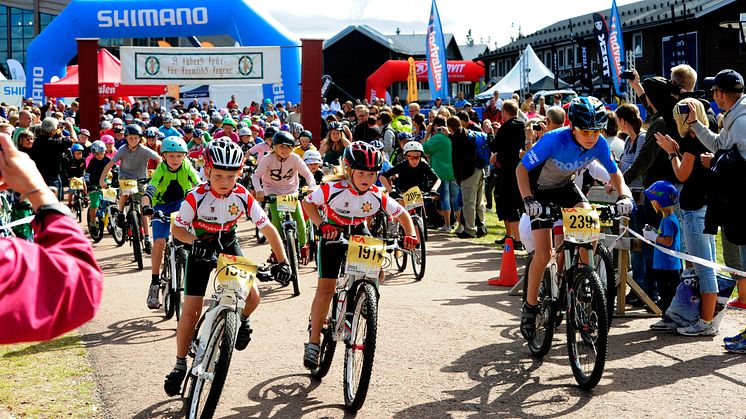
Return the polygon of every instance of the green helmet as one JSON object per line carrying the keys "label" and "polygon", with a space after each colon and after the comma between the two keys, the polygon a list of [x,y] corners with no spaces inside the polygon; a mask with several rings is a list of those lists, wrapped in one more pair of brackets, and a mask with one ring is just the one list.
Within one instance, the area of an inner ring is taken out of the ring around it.
{"label": "green helmet", "polygon": [[188,152],[187,146],[183,139],[177,136],[169,136],[162,141],[161,146],[161,153],[171,152],[186,153]]}
{"label": "green helmet", "polygon": [[236,123],[233,118],[229,117],[225,117],[223,120],[223,125],[230,125],[234,127],[234,128],[236,127]]}

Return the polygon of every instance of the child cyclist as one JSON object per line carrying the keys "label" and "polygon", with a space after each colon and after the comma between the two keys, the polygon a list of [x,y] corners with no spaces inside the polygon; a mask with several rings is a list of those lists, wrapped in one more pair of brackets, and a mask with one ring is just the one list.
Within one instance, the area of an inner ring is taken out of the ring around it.
{"label": "child cyclist", "polygon": [[91,146],[92,158],[88,163],[86,169],[86,182],[91,185],[96,185],[96,190],[90,190],[88,195],[90,203],[88,213],[88,223],[90,224],[95,222],[95,215],[97,210],[100,205],[102,194],[98,187],[100,183],[100,178],[104,168],[111,160],[105,155],[106,147],[102,141],[98,140],[93,142]]}
{"label": "child cyclist", "polygon": [[[186,143],[179,136],[166,137],[160,145],[163,161],[157,166],[142,198],[143,215],[152,216],[155,211],[162,211],[164,215],[169,216],[173,211],[178,211],[187,192],[200,183],[199,174],[185,157],[187,153]],[[151,254],[151,280],[147,300],[148,309],[159,309],[160,271],[164,248],[170,232],[170,217],[165,221],[156,219],[152,219],[153,241],[153,248]]]}
{"label": "child cyclist", "polygon": [[[389,215],[400,220],[405,231],[404,247],[409,250],[415,248],[418,242],[412,221],[408,213],[394,200],[381,193],[383,191],[374,185],[381,167],[383,158],[382,154],[369,144],[362,142],[354,142],[345,148],[342,157],[344,176],[341,180],[327,182],[302,201],[302,205],[322,237],[320,241],[317,259],[319,278],[318,285],[311,309],[311,327],[309,342],[305,344],[304,367],[314,370],[318,365],[320,346],[320,332],[334,292],[338,273],[347,253],[337,245],[326,243],[337,238],[340,227],[351,226],[353,234],[369,234],[363,221],[382,209]],[[323,219],[318,210],[322,207],[324,212]]]}
{"label": "child cyclist", "polygon": [[[86,162],[84,156],[84,148],[81,144],[75,143],[70,149],[70,155],[65,157],[64,161],[67,179],[78,178],[83,177],[86,169]],[[72,201],[73,193],[71,190],[68,196],[68,207],[72,207]],[[87,187],[84,182],[83,187],[83,192],[87,195]]]}
{"label": "child cyclist", "polygon": [[[299,156],[293,152],[294,139],[289,132],[279,131],[274,136],[272,140],[272,152],[264,157],[259,163],[252,179],[252,183],[256,192],[256,197],[259,202],[263,202],[266,195],[283,195],[297,193],[299,189],[299,173],[306,180],[306,184],[310,190],[316,189],[316,182],[312,173]],[[309,249],[306,245],[306,229],[300,205],[297,205],[292,216],[298,228],[298,238],[302,259],[307,258]],[[282,228],[276,202],[269,205],[272,222],[278,231]],[[270,257],[270,262],[274,262],[277,253],[273,253]]]}
{"label": "child cyclist", "polygon": [[523,157],[516,170],[518,186],[523,199],[526,213],[532,218],[531,227],[535,248],[535,253],[529,268],[527,290],[521,318],[521,334],[528,340],[533,339],[536,328],[536,317],[539,312],[538,301],[538,288],[551,254],[551,229],[554,223],[539,218],[546,204],[553,203],[565,208],[579,207],[590,208],[588,200],[572,181],[575,173],[597,159],[610,175],[610,182],[620,194],[616,204],[617,210],[622,215],[628,215],[634,206],[631,193],[613,159],[607,141],[599,141],[601,132],[606,126],[608,115],[603,103],[594,97],[574,98],[569,105],[569,118],[571,126],[546,133]]}
{"label": "child cyclist", "polygon": [[[213,264],[204,260],[214,252],[236,255],[242,255],[236,232],[237,221],[247,213],[268,240],[280,263],[271,268],[277,282],[286,283],[290,280],[291,273],[279,234],[262,209],[245,188],[236,182],[243,166],[243,153],[238,145],[227,139],[210,142],[205,155],[207,182],[189,192],[181,205],[172,230],[174,238],[182,242],[192,244],[192,250],[188,258],[184,286],[185,299],[181,317],[178,323],[177,336],[176,364],[172,372],[167,375],[164,384],[164,390],[170,396],[178,395],[187,372],[186,358],[189,345],[202,309],[203,301]],[[241,324],[238,330],[235,345],[236,350],[246,349],[251,337],[249,317],[259,304],[259,293],[255,284],[246,299],[246,304],[241,314]]]}

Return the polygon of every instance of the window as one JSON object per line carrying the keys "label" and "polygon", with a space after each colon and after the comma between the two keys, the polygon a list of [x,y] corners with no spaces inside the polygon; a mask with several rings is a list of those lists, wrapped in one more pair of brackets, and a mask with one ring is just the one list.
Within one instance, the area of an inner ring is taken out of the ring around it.
{"label": "window", "polygon": [[643,55],[643,39],[641,31],[633,34],[633,38],[632,40],[633,46],[633,50],[636,58],[642,57]]}
{"label": "window", "polygon": [[494,77],[497,75],[496,71],[497,71],[496,67],[496,63],[494,61],[489,63],[489,77]]}
{"label": "window", "polygon": [[557,50],[558,62],[558,68],[564,68],[565,66],[565,62],[564,57],[565,59],[564,50],[559,50],[558,52]]}
{"label": "window", "polygon": [[571,68],[574,66],[573,57],[573,49],[571,46],[569,49],[568,47],[565,51],[567,57],[566,61],[567,67]]}
{"label": "window", "polygon": [[550,51],[546,51],[544,55],[544,64],[549,68],[553,67],[552,66],[552,55]]}
{"label": "window", "polygon": [[498,76],[504,76],[505,72],[505,65],[504,67],[505,62],[501,60],[498,64]]}
{"label": "window", "polygon": [[[6,59],[10,58],[18,60],[22,65],[26,65],[26,51],[29,45],[35,36],[34,25],[34,16],[33,11],[16,8],[6,8],[2,7],[0,15],[0,27],[4,23],[9,27],[10,43],[10,50],[3,55]],[[8,43],[4,30],[2,33],[0,40],[0,44],[3,44],[1,51],[6,51]],[[9,20],[7,15],[9,11]]]}

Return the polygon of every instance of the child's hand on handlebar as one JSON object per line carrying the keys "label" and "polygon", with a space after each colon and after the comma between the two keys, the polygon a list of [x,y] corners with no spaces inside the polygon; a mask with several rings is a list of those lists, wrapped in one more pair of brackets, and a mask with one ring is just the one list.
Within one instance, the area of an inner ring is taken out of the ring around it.
{"label": "child's hand on handlebar", "polygon": [[322,222],[319,226],[319,230],[323,238],[327,240],[334,240],[338,236],[339,232],[336,227],[326,222]]}
{"label": "child's hand on handlebar", "polygon": [[411,250],[415,249],[419,242],[418,238],[415,236],[409,236],[409,235],[404,237],[403,243],[405,250]]}
{"label": "child's hand on handlebar", "polygon": [[265,198],[264,192],[257,191],[255,196],[258,202],[259,201],[260,203],[264,202],[264,198]]}

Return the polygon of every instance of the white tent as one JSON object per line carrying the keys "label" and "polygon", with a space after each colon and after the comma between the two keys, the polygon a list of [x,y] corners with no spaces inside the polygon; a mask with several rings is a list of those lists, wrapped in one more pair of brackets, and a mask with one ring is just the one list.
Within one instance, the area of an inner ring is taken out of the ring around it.
{"label": "white tent", "polygon": [[[511,70],[495,85],[489,89],[477,95],[475,99],[487,99],[493,96],[493,91],[499,91],[501,98],[506,99],[510,98],[514,92],[520,90],[520,70],[521,64],[519,59]],[[528,74],[528,79],[530,87],[543,81],[548,78],[554,80],[554,74],[542,62],[535,53],[530,44],[524,50],[523,56],[527,61],[527,68],[530,70]],[[569,85],[560,79],[559,81],[560,87]],[[529,89],[533,91],[538,89]]]}

